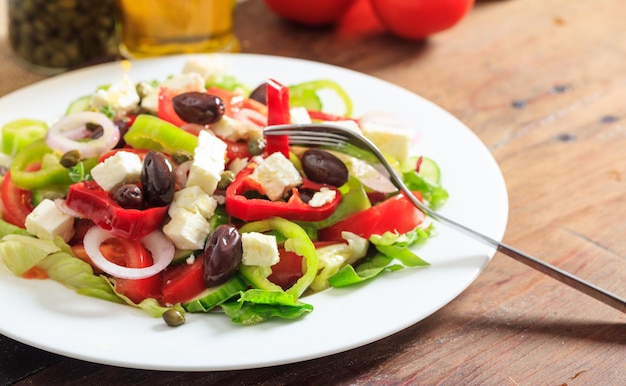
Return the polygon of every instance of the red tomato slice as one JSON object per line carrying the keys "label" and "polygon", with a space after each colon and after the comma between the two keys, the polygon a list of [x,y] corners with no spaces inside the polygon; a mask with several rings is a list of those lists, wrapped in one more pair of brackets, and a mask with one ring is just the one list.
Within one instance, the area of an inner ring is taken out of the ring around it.
{"label": "red tomato slice", "polygon": [[249,151],[247,142],[238,142],[222,139],[222,141],[226,143],[227,147],[227,158],[229,161],[238,158],[248,158],[252,156]]}
{"label": "red tomato slice", "polygon": [[[398,194],[364,211],[358,212],[331,226],[320,230],[318,234],[320,240],[342,240],[341,232],[348,231],[358,235],[364,238],[368,238],[373,235],[381,235],[388,231],[402,234],[410,231],[417,227],[423,221],[425,217],[424,213],[417,208],[402,194]],[[414,192],[415,196],[421,199],[421,194]]]}
{"label": "red tomato slice", "polygon": [[283,248],[279,248],[280,261],[271,267],[272,273],[268,278],[271,282],[280,286],[281,288],[286,289],[292,286],[299,278],[303,276],[303,257],[296,254],[296,253],[287,251]]}
{"label": "red tomato slice", "polygon": [[[110,238],[101,244],[100,249],[104,257],[114,263],[131,268],[142,268],[151,266],[154,263],[150,252],[138,241],[119,238]],[[153,276],[142,279],[116,279],[116,290],[130,299],[134,302],[138,303],[147,298],[159,298],[161,291],[162,275],[160,273]]]}
{"label": "red tomato slice", "polygon": [[2,217],[5,221],[25,229],[25,222],[26,216],[32,212],[33,208],[31,201],[32,195],[30,191],[21,189],[19,188],[13,183],[9,172],[7,172],[2,181],[0,191],[0,195],[2,202]]}
{"label": "red tomato slice", "polygon": [[203,259],[197,256],[192,264],[183,263],[179,265],[168,267],[163,273],[163,281],[161,293],[161,303],[165,305],[171,305],[190,300],[202,292],[206,287],[203,277]]}
{"label": "red tomato slice", "polygon": [[158,101],[158,110],[157,114],[159,118],[171,123],[179,127],[180,127],[188,123],[180,118],[174,109],[172,101],[173,98],[179,94],[174,90],[163,87],[161,87],[159,92]]}

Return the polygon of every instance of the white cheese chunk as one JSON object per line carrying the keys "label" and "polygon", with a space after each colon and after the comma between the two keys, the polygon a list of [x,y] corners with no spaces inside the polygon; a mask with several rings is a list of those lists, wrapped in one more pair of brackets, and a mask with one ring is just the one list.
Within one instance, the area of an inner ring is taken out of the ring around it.
{"label": "white cheese chunk", "polygon": [[211,231],[211,227],[207,220],[200,213],[196,213],[182,209],[179,209],[167,224],[163,226],[163,232],[174,244],[177,249],[190,249],[194,250],[203,249],[205,241]]}
{"label": "white cheese chunk", "polygon": [[62,237],[66,242],[70,240],[74,233],[74,217],[61,211],[53,201],[49,199],[43,199],[26,218],[25,225],[27,231],[41,239],[52,240],[57,236]]}
{"label": "white cheese chunk", "polygon": [[225,168],[225,162],[227,146],[223,141],[207,131],[200,131],[198,139],[198,145],[194,152],[194,157],[189,172],[186,186],[198,186],[207,194],[212,195],[217,187],[217,185],[221,178],[221,174]]}
{"label": "white cheese chunk", "polygon": [[199,55],[189,59],[184,65],[182,73],[196,73],[203,77],[208,83],[220,79],[228,74],[229,66],[222,56],[215,54],[209,54],[207,55]]}
{"label": "white cheese chunk", "polygon": [[176,217],[176,212],[181,210],[199,214],[208,219],[212,217],[217,206],[217,201],[211,196],[207,194],[198,186],[189,186],[174,193],[174,198],[168,210],[168,214],[172,217]]}
{"label": "white cheese chunk", "polygon": [[311,117],[310,116],[306,108],[302,107],[294,107],[290,109],[290,120],[292,124],[308,124],[312,123]]}
{"label": "white cheese chunk", "polygon": [[266,158],[254,171],[250,176],[260,183],[266,196],[274,201],[279,200],[283,194],[292,188],[302,184],[302,178],[300,174],[293,164],[281,152],[275,152]]}
{"label": "white cheese chunk", "polygon": [[381,151],[385,156],[392,157],[400,162],[404,162],[408,158],[411,139],[410,133],[406,129],[379,122],[375,123],[366,120],[362,123],[361,127],[363,135],[372,141]]}
{"label": "white cheese chunk", "polygon": [[243,252],[242,257],[242,264],[247,265],[270,266],[278,263],[280,259],[275,235],[267,235],[255,232],[241,233],[242,247]]}
{"label": "white cheese chunk", "polygon": [[329,189],[325,187],[321,187],[320,191],[314,193],[313,197],[309,200],[308,204],[312,207],[320,207],[326,204],[330,203],[335,199],[336,195],[336,191]]}
{"label": "white cheese chunk", "polygon": [[133,82],[125,74],[120,81],[112,83],[107,89],[99,89],[92,95],[90,103],[92,107],[98,109],[107,105],[114,109],[117,113],[121,114],[133,110],[138,106],[140,99]]}
{"label": "white cheese chunk", "polygon": [[111,191],[124,183],[130,183],[139,181],[143,165],[142,161],[138,155],[134,153],[123,151],[119,151],[94,167],[91,171],[91,175],[101,188],[107,191]]}
{"label": "white cheese chunk", "polygon": [[233,141],[255,139],[261,138],[263,134],[261,127],[246,120],[240,120],[229,117],[225,115],[217,122],[210,125],[210,129],[218,136],[227,140]]}

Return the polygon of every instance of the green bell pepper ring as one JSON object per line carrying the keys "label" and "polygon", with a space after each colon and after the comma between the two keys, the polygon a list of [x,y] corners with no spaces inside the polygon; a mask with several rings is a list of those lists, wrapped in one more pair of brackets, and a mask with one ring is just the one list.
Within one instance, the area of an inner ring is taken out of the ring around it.
{"label": "green bell pepper ring", "polygon": [[145,114],[140,114],[135,119],[133,123],[124,137],[126,143],[137,149],[143,149],[154,150],[170,154],[173,154],[181,150],[193,155],[193,153],[198,144],[198,138],[194,135],[183,130],[176,126],[157,117]]}
{"label": "green bell pepper ring", "polygon": [[304,107],[308,110],[317,111],[321,111],[323,108],[322,102],[318,94],[318,91],[323,90],[330,90],[334,91],[344,104],[344,111],[343,116],[347,117],[351,116],[353,108],[351,99],[348,94],[340,85],[333,81],[329,80],[316,80],[289,86],[290,97],[290,104],[293,106],[299,106]]}
{"label": "green bell pepper ring", "polygon": [[[56,162],[42,162],[46,155],[56,153],[51,148],[47,146],[43,138],[30,144],[17,154],[11,166],[11,176],[14,184],[21,189],[34,190],[52,187],[68,186],[74,182],[69,169]],[[84,168],[87,172],[97,164],[97,158],[84,159]],[[41,165],[41,169],[32,171],[33,165]]]}
{"label": "green bell pepper ring", "polygon": [[48,129],[48,127],[46,123],[42,121],[29,119],[19,119],[10,122],[4,125],[1,130],[2,144],[2,152],[13,157],[14,157],[25,147],[33,142],[44,138]]}
{"label": "green bell pepper ring", "polygon": [[[274,217],[269,219],[245,224],[240,230],[242,233],[249,232],[265,232],[271,230],[277,231],[287,238],[284,245],[285,249],[295,253],[300,256],[304,257],[305,266],[303,275],[292,287],[288,288],[285,292],[297,298],[301,296],[313,281],[318,273],[318,267],[319,263],[315,246],[303,228],[296,224],[287,220],[278,217]],[[246,270],[253,270],[254,266],[247,266],[243,265],[240,269],[245,278],[247,274]],[[275,288],[276,285],[265,279],[268,288]]]}

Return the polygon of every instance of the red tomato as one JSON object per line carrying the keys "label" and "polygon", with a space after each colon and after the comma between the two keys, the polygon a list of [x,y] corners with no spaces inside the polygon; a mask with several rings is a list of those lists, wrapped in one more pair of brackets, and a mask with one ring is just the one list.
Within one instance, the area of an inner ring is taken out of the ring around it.
{"label": "red tomato", "polygon": [[408,39],[423,39],[432,34],[442,31],[451,27],[461,20],[471,9],[475,0],[371,0],[375,12],[378,16],[381,22],[389,31],[398,36]]}
{"label": "red tomato", "polygon": [[303,257],[296,254],[296,253],[287,251],[282,248],[279,248],[280,261],[276,264],[272,266],[272,274],[267,278],[273,283],[278,285],[284,289],[291,287],[299,278],[303,276]]}
{"label": "red tomato", "polygon": [[1,189],[2,218],[6,221],[21,228],[25,228],[25,221],[26,217],[33,209],[31,202],[31,191],[20,189],[13,183],[9,171],[2,180]]}
{"label": "red tomato", "polygon": [[158,101],[158,114],[157,114],[159,118],[180,127],[186,124],[178,115],[174,109],[172,101],[173,98],[179,94],[174,90],[169,89],[161,87],[159,92]]}
{"label": "red tomato", "polygon": [[203,259],[197,256],[192,264],[183,263],[179,265],[168,267],[163,273],[163,283],[161,293],[161,303],[165,305],[171,305],[190,300],[202,292],[206,287],[203,277]]}
{"label": "red tomato", "polygon": [[227,147],[227,158],[229,161],[238,158],[248,158],[252,155],[249,152],[247,142],[232,141],[221,139],[226,143]]}
{"label": "red tomato", "polygon": [[264,0],[265,4],[274,12],[285,19],[305,25],[313,26],[329,24],[337,21],[350,6],[354,0]]}
{"label": "red tomato", "polygon": [[[111,262],[131,268],[142,268],[151,266],[154,263],[150,252],[138,241],[119,238],[110,238],[101,244],[100,249],[104,257]],[[116,290],[130,299],[134,302],[138,303],[147,298],[160,298],[162,278],[160,273],[153,276],[142,279],[116,279]]]}
{"label": "red tomato", "polygon": [[[342,240],[341,232],[348,231],[358,235],[364,238],[368,238],[373,235],[381,235],[388,231],[402,234],[410,231],[417,227],[425,218],[424,213],[417,208],[402,194],[398,194],[364,211],[358,212],[331,226],[320,230],[318,234],[320,240]],[[421,198],[420,193],[415,193],[416,197]]]}

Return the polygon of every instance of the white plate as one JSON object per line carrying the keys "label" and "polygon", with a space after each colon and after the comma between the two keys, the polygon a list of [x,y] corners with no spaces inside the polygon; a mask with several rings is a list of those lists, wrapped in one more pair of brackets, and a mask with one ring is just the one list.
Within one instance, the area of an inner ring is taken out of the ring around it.
{"label": "white plate", "polygon": [[[278,365],[316,358],[348,350],[384,338],[418,322],[440,309],[462,292],[478,276],[495,251],[439,225],[439,234],[417,252],[433,265],[426,268],[401,270],[355,288],[328,290],[306,298],[315,308],[312,313],[297,321],[274,320],[250,327],[236,326],[221,314],[188,315],[186,325],[170,329],[161,321],[132,308],[81,296],[50,280],[26,280],[15,277],[0,262],[0,303],[5,311],[0,319],[0,333],[29,345],[52,352],[92,362],[133,368],[190,371],[241,369]],[[411,150],[435,159],[441,167],[444,185],[450,193],[450,199],[441,212],[498,240],[502,238],[506,225],[508,206],[506,188],[499,168],[489,152],[475,135],[454,117],[428,101],[402,88],[360,73],[324,64],[278,57],[241,54],[223,56],[235,75],[252,87],[271,77],[285,84],[324,78],[335,80],[345,88],[353,99],[356,116],[372,111],[383,111],[397,114],[414,124],[419,139]],[[118,80],[124,72],[121,65],[113,63],[93,67],[55,77],[17,91],[0,99],[0,124],[23,117],[51,120],[61,115],[72,100],[90,92],[97,86]],[[181,56],[134,62],[130,74],[132,81],[163,79],[168,75],[179,73],[188,57]]]}

